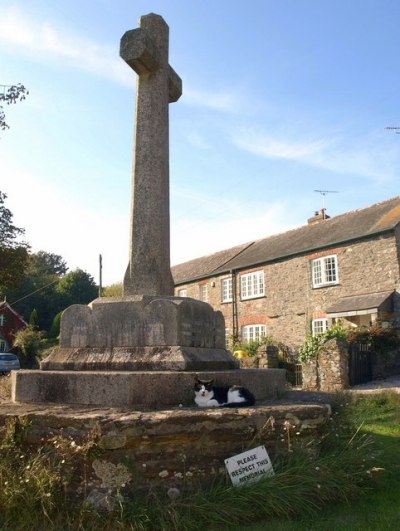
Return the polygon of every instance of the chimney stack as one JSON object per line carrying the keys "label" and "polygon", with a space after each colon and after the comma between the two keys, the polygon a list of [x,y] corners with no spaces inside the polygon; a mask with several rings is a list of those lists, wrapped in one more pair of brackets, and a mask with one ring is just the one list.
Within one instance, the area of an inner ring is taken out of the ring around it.
{"label": "chimney stack", "polygon": [[307,220],[308,224],[310,225],[315,224],[327,219],[331,219],[329,218],[331,217],[326,214],[326,210],[325,208],[321,208],[319,211],[315,211],[315,212],[314,216],[313,216]]}

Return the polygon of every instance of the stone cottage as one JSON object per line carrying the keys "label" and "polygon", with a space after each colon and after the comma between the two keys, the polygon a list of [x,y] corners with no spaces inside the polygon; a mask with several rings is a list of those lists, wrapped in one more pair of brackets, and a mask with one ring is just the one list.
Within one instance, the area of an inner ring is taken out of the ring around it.
{"label": "stone cottage", "polygon": [[350,326],[370,325],[377,320],[400,327],[400,196],[386,201],[330,218],[323,210],[314,214],[304,226],[259,240],[250,242],[172,267],[176,294],[206,301],[225,316],[227,338],[237,335],[243,340],[255,340],[264,335],[270,335],[275,339],[293,347],[300,345],[309,329],[314,334],[324,331],[336,319],[341,318]]}
{"label": "stone cottage", "polygon": [[14,340],[15,333],[19,330],[28,326],[28,325],[20,314],[19,314],[6,302],[0,302],[0,352],[8,352],[12,349],[12,345]]}

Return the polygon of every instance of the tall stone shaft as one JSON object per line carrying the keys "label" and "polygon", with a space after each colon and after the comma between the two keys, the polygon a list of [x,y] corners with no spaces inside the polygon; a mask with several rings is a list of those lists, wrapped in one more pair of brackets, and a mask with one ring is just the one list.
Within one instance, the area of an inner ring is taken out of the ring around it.
{"label": "tall stone shaft", "polygon": [[174,295],[174,286],[170,268],[169,172],[169,103],[178,100],[182,92],[182,84],[180,78],[168,64],[168,42],[169,28],[161,16],[153,14],[140,17],[139,28],[125,33],[121,40],[120,55],[133,70],[138,74],[137,83],[132,182],[130,246],[129,262],[123,282],[124,295]]}

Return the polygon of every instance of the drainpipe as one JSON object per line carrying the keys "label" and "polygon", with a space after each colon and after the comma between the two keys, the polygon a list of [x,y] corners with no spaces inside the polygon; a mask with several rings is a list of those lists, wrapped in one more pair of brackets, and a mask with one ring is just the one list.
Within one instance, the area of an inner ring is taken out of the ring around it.
{"label": "drainpipe", "polygon": [[235,270],[231,270],[230,272],[232,281],[232,335],[235,341],[238,337],[238,324],[237,301],[237,289],[236,274]]}

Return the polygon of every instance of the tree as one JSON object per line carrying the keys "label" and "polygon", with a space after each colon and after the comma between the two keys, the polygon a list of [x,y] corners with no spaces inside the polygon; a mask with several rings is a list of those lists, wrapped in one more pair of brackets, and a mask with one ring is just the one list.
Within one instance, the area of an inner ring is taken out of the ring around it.
{"label": "tree", "polygon": [[[14,104],[18,101],[23,101],[29,93],[25,86],[19,83],[15,85],[0,85],[3,90],[3,93],[0,93],[0,102],[6,102],[7,105]],[[3,110],[3,107],[0,103],[0,127],[2,130],[9,129],[9,125],[5,121],[5,114]]]}
{"label": "tree", "polygon": [[53,319],[51,327],[48,334],[49,339],[57,339],[60,334],[60,327],[62,311],[61,311],[57,313]]}
{"label": "tree", "polygon": [[103,290],[103,296],[106,297],[122,297],[123,294],[122,283],[115,283],[108,286],[106,286]]}
{"label": "tree", "polygon": [[33,327],[32,328],[32,329],[37,330],[38,328],[38,313],[35,307],[30,314],[29,319],[29,326]]}
{"label": "tree", "polygon": [[27,320],[29,320],[32,310],[36,308],[38,315],[37,327],[42,330],[48,330],[51,325],[53,317],[61,308],[58,294],[55,292],[55,288],[60,279],[60,276],[68,270],[65,262],[61,256],[43,251],[36,252],[29,255],[27,263],[23,277],[20,282],[18,287],[8,292],[8,300],[13,303],[16,310]]}
{"label": "tree", "polygon": [[27,265],[29,245],[20,239],[24,234],[24,229],[17,227],[13,224],[13,214],[5,205],[6,194],[0,191],[0,293],[5,294],[10,290],[18,286],[22,278]]}
{"label": "tree", "polygon": [[31,256],[31,260],[30,267],[31,272],[38,276],[43,275],[52,275],[61,276],[65,274],[68,270],[67,264],[63,258],[59,255],[43,251],[39,251]]}
{"label": "tree", "polygon": [[98,288],[92,276],[79,268],[66,274],[59,282],[55,289],[55,290],[60,297],[60,302],[62,302],[63,309],[72,304],[87,304],[97,297],[98,292]]}
{"label": "tree", "polygon": [[32,368],[36,365],[38,352],[43,343],[43,333],[36,330],[31,326],[21,329],[15,334],[15,338],[13,343],[13,347],[17,348],[21,351],[20,359],[22,366],[28,368]]}

